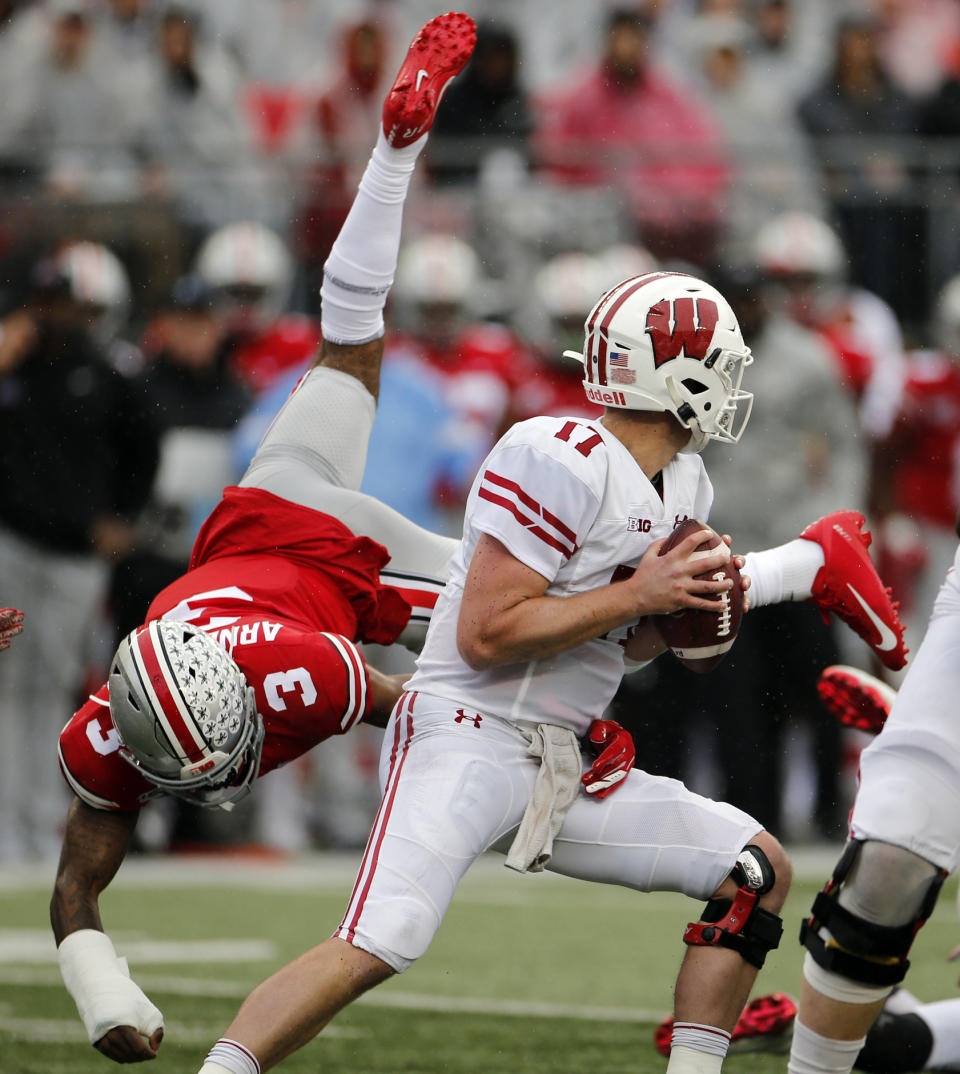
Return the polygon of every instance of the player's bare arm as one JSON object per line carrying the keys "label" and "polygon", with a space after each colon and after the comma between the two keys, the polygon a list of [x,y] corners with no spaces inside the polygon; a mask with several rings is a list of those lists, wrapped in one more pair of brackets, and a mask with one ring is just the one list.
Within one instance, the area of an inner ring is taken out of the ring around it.
{"label": "player's bare arm", "polygon": [[409,677],[409,673],[391,674],[382,673],[368,664],[367,666],[372,700],[371,710],[363,721],[377,727],[385,728],[395,704],[403,692],[403,684]]}
{"label": "player's bare arm", "polygon": [[[107,812],[94,809],[75,797],[68,812],[64,838],[50,910],[51,923],[58,947],[67,936],[82,930],[103,931],[98,902],[99,895],[111,882],[125,857],[139,814],[128,812]],[[111,1029],[93,1044],[103,1054],[119,1064],[155,1059],[163,1036],[162,1026],[147,1038],[131,1026],[123,1025]]]}
{"label": "player's bare arm", "polygon": [[720,566],[727,558],[727,552],[718,552],[691,563],[689,558],[708,531],[698,531],[662,557],[657,556],[659,543],[652,546],[630,578],[568,597],[546,596],[549,580],[514,557],[499,540],[485,533],[479,540],[468,571],[458,626],[457,646],[463,659],[475,670],[554,655],[647,615],[668,613],[686,607],[714,610],[715,605],[705,596],[729,589],[731,582],[696,579],[695,574]]}
{"label": "player's bare arm", "polygon": [[382,337],[370,342],[358,345],[340,345],[325,340],[322,344],[320,352],[314,365],[339,370],[355,377],[363,384],[376,400],[379,396],[380,374],[384,343]]}
{"label": "player's bare arm", "polygon": [[138,814],[126,812],[108,812],[94,809],[75,797],[68,811],[64,837],[50,909],[51,922],[57,945],[69,934],[79,929],[90,928],[103,931],[98,905],[98,896],[110,883],[125,857],[128,845],[136,824]]}

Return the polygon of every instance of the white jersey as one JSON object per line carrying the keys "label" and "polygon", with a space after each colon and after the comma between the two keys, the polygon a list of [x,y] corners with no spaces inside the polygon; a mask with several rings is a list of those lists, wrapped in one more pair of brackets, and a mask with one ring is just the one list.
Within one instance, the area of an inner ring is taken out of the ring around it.
{"label": "white jersey", "polygon": [[455,700],[465,708],[511,721],[559,724],[583,736],[594,718],[600,717],[619,686],[624,670],[624,648],[630,624],[553,656],[474,672],[457,651],[457,624],[468,567],[481,534],[493,535],[519,560],[549,580],[547,596],[565,597],[600,587],[629,574],[652,543],[667,536],[687,516],[706,521],[712,501],[713,491],[699,454],[677,455],[663,471],[663,499],[621,442],[596,419],[539,417],[516,424],[496,445],[479,470],[466,505],[463,540],[452,561],[450,578],[438,601],[425,644],[407,689]]}

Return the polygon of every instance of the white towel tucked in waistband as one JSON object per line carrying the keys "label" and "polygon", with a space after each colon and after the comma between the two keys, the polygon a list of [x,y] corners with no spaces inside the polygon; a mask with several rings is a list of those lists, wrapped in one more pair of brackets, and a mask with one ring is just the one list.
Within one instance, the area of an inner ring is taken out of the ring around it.
{"label": "white towel tucked in waistband", "polygon": [[566,814],[578,795],[583,768],[579,742],[573,731],[556,725],[540,724],[535,728],[517,728],[529,740],[528,755],[541,758],[541,764],[530,799],[505,861],[505,866],[520,872],[541,872],[551,857],[553,842],[563,823]]}

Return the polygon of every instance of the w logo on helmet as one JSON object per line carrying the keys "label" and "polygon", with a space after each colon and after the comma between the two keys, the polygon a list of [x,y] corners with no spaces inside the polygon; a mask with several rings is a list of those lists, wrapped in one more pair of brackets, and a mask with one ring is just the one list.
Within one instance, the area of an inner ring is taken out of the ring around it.
{"label": "w logo on helmet", "polygon": [[680,297],[673,300],[663,300],[650,307],[646,321],[646,331],[650,338],[653,351],[655,369],[682,354],[703,361],[710,348],[719,316],[717,302],[707,298]]}

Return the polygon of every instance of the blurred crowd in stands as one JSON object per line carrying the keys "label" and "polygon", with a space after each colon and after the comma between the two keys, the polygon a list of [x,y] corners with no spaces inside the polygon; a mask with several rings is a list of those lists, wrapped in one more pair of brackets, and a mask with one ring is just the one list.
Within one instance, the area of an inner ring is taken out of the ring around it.
{"label": "blurred crowd in stands", "polygon": [[[584,317],[605,288],[652,267],[692,271],[715,282],[734,304],[756,361],[747,374],[757,405],[741,446],[707,448],[706,462],[718,495],[713,525],[743,551],[787,541],[829,509],[854,506],[869,516],[881,573],[895,589],[914,649],[956,541],[951,528],[960,503],[960,0],[665,0],[620,4],[588,0],[477,0],[467,6],[480,23],[474,59],[446,96],[408,203],[403,249],[391,298],[381,400],[363,487],[423,525],[455,534],[476,466],[509,423],[540,413],[596,415],[563,351],[581,347]],[[440,9],[424,0],[0,0],[0,600],[26,612],[27,630],[0,662],[0,861],[52,856],[67,796],[56,768],[55,737],[124,634],[138,624],[153,594],[185,568],[194,534],[223,487],[239,478],[263,431],[317,350],[319,277],[378,129],[381,101],[412,31]],[[869,650],[805,605],[783,604],[751,613],[722,668],[701,679],[666,657],[625,681],[612,713],[637,735],[639,765],[741,806],[785,839],[838,836],[850,804],[860,741],[821,713],[814,686],[821,667],[838,660],[872,669]],[[364,727],[263,782],[231,836],[287,852],[363,842],[373,813],[379,732]],[[139,837],[149,850],[223,838],[214,821],[164,803],[146,810]]]}

